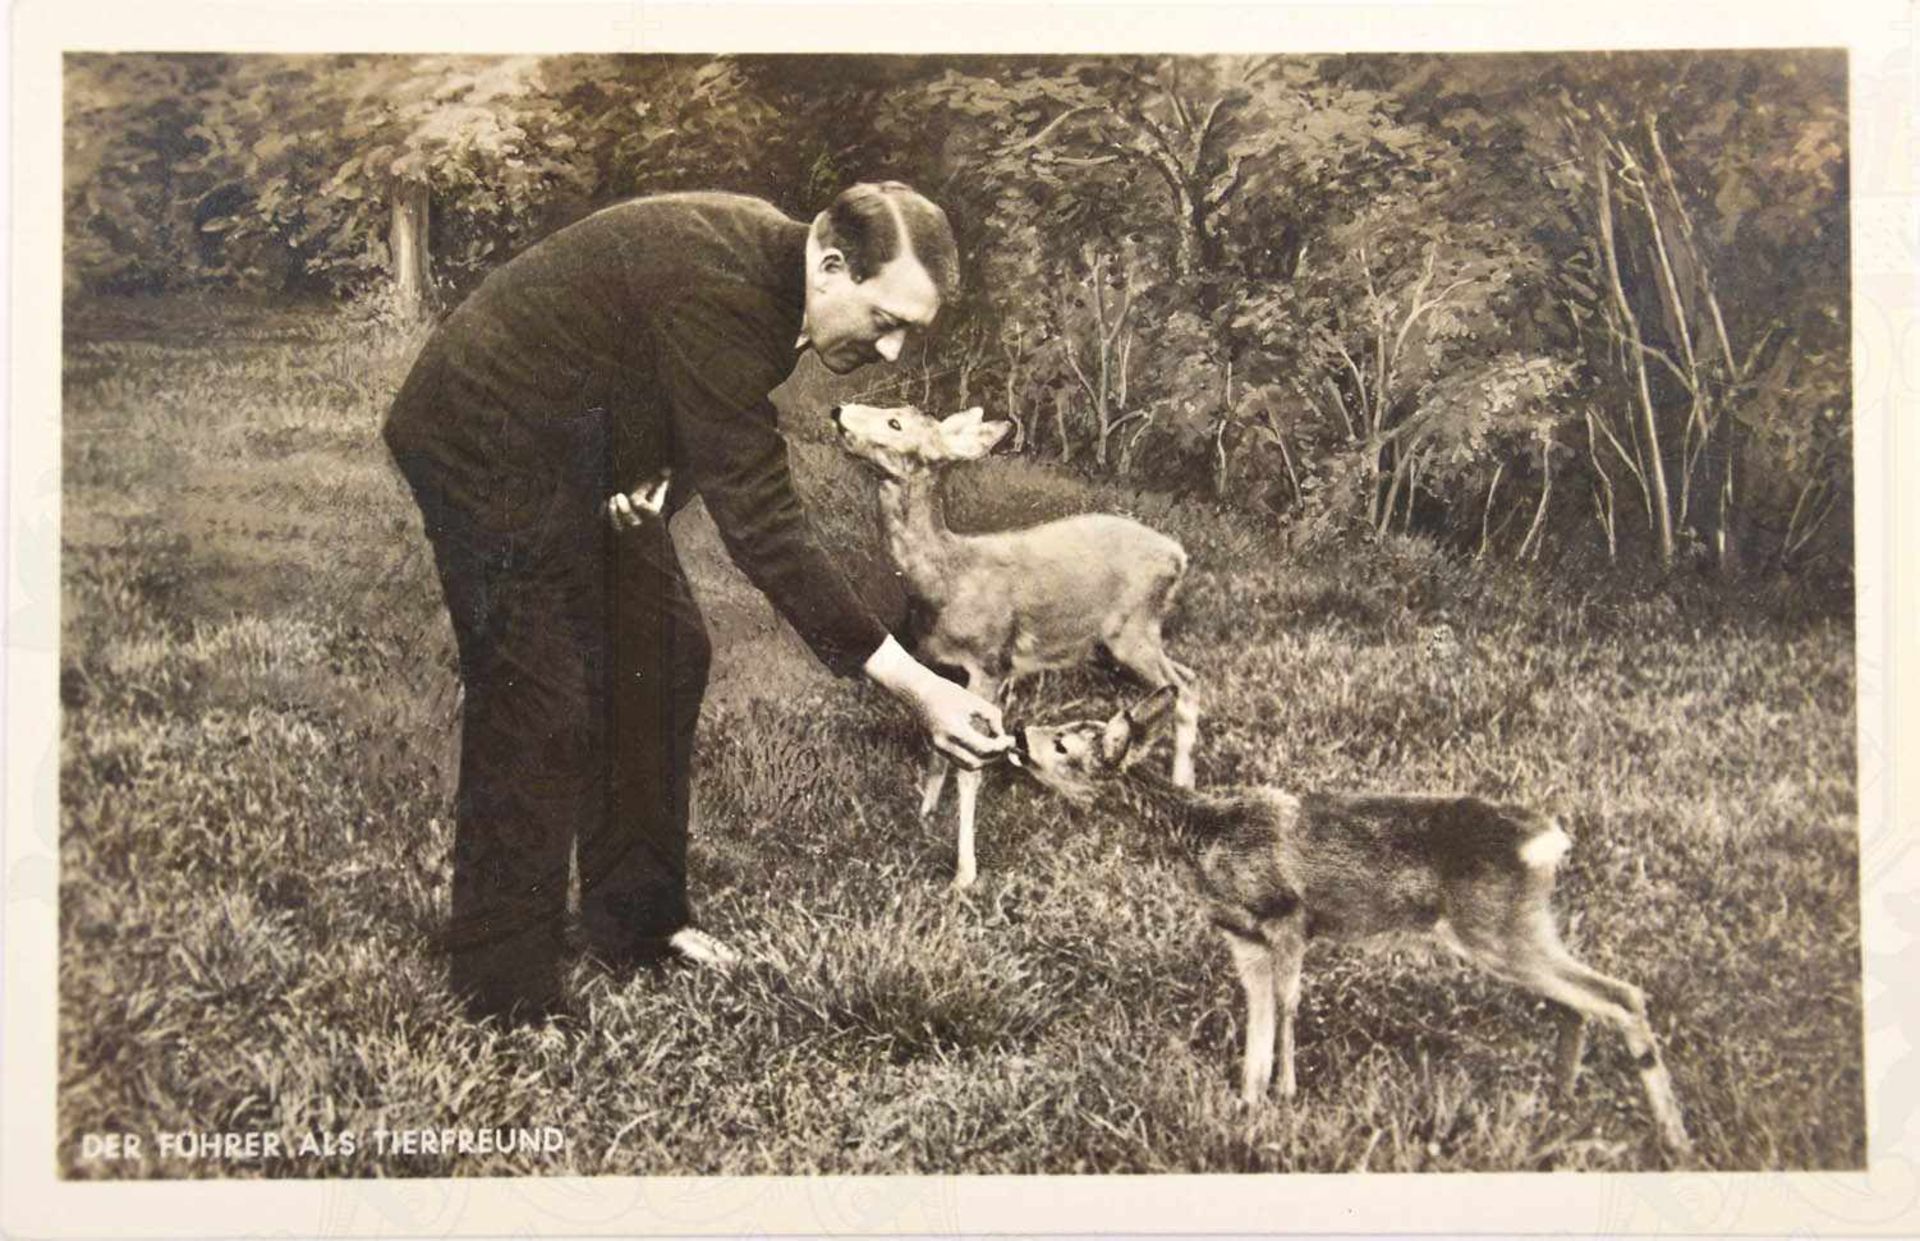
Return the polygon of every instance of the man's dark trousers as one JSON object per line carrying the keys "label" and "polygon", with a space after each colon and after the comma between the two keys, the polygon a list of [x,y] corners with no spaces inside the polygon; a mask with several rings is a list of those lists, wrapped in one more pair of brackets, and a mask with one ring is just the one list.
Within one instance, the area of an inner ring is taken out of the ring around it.
{"label": "man's dark trousers", "polygon": [[422,509],[457,641],[464,696],[449,936],[452,983],[475,1014],[537,1015],[558,1003],[570,853],[577,844],[583,929],[592,952],[619,965],[657,955],[663,938],[689,923],[686,868],[692,745],[710,660],[710,644],[662,518],[616,533],[599,511],[611,489],[604,466],[571,471],[540,516],[508,532],[485,528],[449,503],[429,459],[398,458]]}

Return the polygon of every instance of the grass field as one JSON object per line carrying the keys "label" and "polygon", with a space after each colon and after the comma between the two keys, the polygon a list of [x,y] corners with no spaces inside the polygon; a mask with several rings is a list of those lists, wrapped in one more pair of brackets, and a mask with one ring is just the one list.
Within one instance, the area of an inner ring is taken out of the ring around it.
{"label": "grass field", "polygon": [[[1599,1036],[1571,1101],[1547,1093],[1552,1022],[1532,1001],[1420,950],[1315,948],[1308,959],[1297,1104],[1246,1111],[1232,1101],[1240,1003],[1224,951],[1198,917],[1178,859],[1158,841],[996,776],[982,799],[981,886],[966,901],[947,894],[952,840],[914,819],[918,747],[904,717],[874,690],[826,677],[730,567],[697,512],[676,528],[719,649],[697,773],[696,891],[705,922],[753,958],[731,978],[681,972],[622,983],[580,968],[577,1028],[500,1033],[456,1018],[436,948],[446,899],[456,704],[451,645],[417,519],[379,445],[377,422],[406,365],[408,342],[312,313],[182,305],[96,308],[70,318],[64,388],[60,1165],[66,1176],[1615,1169],[1665,1168],[1619,1045]],[[1200,779],[1356,789],[1454,788],[1542,803],[1563,816],[1577,842],[1561,886],[1569,943],[1596,966],[1645,987],[1705,1167],[1846,1168],[1864,1164],[1852,627],[1674,596],[1576,598],[1520,576],[1479,574],[1409,542],[1304,565],[1264,530],[1202,507],[1096,488],[1025,461],[993,460],[958,479],[955,524],[979,529],[1097,506],[1127,509],[1183,539],[1195,563],[1172,648],[1206,679]],[[82,1132],[359,1133],[353,1155],[96,1163],[78,1158]],[[795,460],[821,528],[878,598],[886,588],[865,481],[828,445],[803,436]],[[559,1126],[563,1152],[512,1156],[377,1155],[371,1131],[459,1126]],[[1090,675],[1046,688],[1107,706],[1121,693]],[[1460,637],[1455,655],[1427,655],[1421,635],[1443,619]]]}

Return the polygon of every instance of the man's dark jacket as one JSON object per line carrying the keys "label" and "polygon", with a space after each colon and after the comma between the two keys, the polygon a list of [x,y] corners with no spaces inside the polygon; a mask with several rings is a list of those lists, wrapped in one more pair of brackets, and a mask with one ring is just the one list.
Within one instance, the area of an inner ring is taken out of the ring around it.
{"label": "man's dark jacket", "polygon": [[594,521],[607,496],[673,469],[672,508],[700,494],[734,560],[829,667],[842,675],[856,672],[886,633],[816,542],[792,487],[786,447],[767,394],[792,371],[804,312],[806,226],[753,198],[708,193],[653,196],[605,209],[553,235],[495,271],[444,323],[422,352],[389,414],[386,436],[396,455],[431,467],[449,503],[482,528],[505,534],[558,522]]}

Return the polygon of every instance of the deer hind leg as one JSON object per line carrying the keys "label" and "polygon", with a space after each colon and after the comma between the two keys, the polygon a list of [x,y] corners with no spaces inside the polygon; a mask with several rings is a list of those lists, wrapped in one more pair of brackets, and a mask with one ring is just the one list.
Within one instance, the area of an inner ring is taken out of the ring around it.
{"label": "deer hind leg", "polygon": [[1194,788],[1196,781],[1193,755],[1197,740],[1200,706],[1192,669],[1168,658],[1167,663],[1175,675],[1176,693],[1172,781],[1177,787]]}
{"label": "deer hind leg", "polygon": [[1580,1010],[1561,1004],[1558,1016],[1560,1027],[1555,1060],[1556,1066],[1555,1077],[1556,1087],[1562,1095],[1571,1095],[1579,1075],[1586,1042],[1586,1018]]}
{"label": "deer hind leg", "polygon": [[1637,987],[1599,973],[1573,957],[1559,940],[1543,898],[1536,907],[1521,912],[1497,929],[1457,928],[1472,957],[1491,972],[1568,1010],[1562,1024],[1559,1048],[1561,1081],[1570,1083],[1569,1062],[1576,1073],[1586,1020],[1600,1021],[1619,1031],[1633,1056],[1647,1102],[1664,1146],[1679,1154],[1691,1149],[1678,1103],[1648,1018],[1644,995]]}
{"label": "deer hind leg", "polygon": [[1691,1148],[1681,1110],[1649,1020],[1644,994],[1638,987],[1597,972],[1561,949],[1552,967],[1563,982],[1593,998],[1592,1016],[1616,1026],[1632,1054],[1646,1099],[1664,1144],[1672,1151],[1683,1153]]}

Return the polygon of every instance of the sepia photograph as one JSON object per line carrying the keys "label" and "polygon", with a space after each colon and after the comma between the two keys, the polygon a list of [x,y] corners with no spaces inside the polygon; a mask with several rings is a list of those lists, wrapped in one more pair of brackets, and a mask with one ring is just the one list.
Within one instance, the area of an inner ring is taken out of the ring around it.
{"label": "sepia photograph", "polygon": [[1867,1168],[1849,49],[1815,46],[1504,52],[921,53],[67,51],[60,57],[57,746],[57,1076],[51,1162],[58,1180],[1396,1173],[1859,1172]]}

